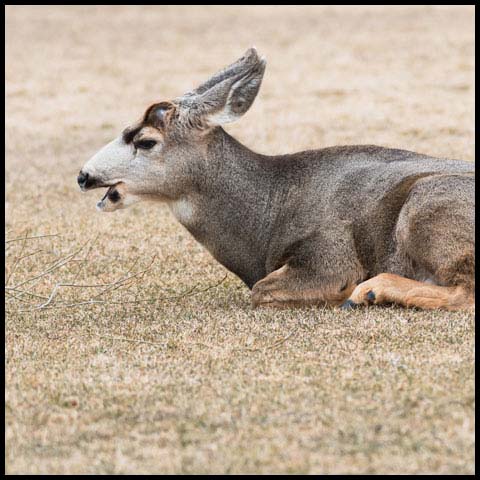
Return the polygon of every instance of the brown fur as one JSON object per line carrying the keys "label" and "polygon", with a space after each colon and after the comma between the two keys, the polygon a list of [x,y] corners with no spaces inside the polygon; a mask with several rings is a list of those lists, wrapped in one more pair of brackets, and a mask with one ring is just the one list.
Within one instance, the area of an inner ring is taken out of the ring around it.
{"label": "brown fur", "polygon": [[407,307],[415,307],[425,309],[435,309],[458,310],[470,309],[474,308],[474,300],[472,292],[468,292],[466,288],[462,286],[456,286],[449,287],[433,285],[427,283],[409,279],[394,274],[382,273],[358,285],[350,296],[350,300],[359,305],[395,303]]}
{"label": "brown fur", "polygon": [[292,307],[316,305],[318,306],[335,305],[339,305],[346,300],[356,287],[354,283],[339,289],[329,288],[299,288],[300,284],[298,274],[289,265],[285,265],[279,269],[272,272],[263,279],[255,284],[252,290],[252,307]]}

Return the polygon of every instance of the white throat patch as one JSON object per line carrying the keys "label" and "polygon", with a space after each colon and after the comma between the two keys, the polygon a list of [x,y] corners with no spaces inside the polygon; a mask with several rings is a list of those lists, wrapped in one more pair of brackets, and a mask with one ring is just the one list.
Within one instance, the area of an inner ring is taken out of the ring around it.
{"label": "white throat patch", "polygon": [[169,202],[170,209],[179,222],[184,225],[188,225],[192,223],[194,218],[194,208],[192,203],[186,198],[183,198],[178,200]]}

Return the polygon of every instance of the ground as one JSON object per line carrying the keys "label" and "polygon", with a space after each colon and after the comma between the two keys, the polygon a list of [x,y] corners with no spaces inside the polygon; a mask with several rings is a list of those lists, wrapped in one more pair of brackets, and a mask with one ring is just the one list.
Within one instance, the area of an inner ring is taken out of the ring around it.
{"label": "ground", "polygon": [[92,154],[140,116],[149,104],[179,96],[254,45],[269,60],[262,88],[251,111],[226,129],[254,151],[273,154],[341,144],[377,144],[474,161],[474,7],[174,7],[10,6],[6,8],[6,472],[11,474],[46,473],[474,473],[474,316],[470,313],[423,312],[396,308],[372,308],[351,312],[315,309],[273,311],[251,309],[248,289],[232,274],[227,272],[178,224],[165,206],[144,203],[110,215],[95,212],[99,191],[81,194],[75,181],[79,170]]}

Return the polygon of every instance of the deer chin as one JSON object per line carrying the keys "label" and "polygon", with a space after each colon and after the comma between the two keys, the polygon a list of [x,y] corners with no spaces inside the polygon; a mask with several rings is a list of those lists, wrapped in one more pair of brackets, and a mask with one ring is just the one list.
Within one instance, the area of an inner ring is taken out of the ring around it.
{"label": "deer chin", "polygon": [[103,212],[113,212],[113,211],[126,208],[140,201],[140,197],[129,193],[125,183],[121,182],[109,187],[102,199],[96,205],[97,210]]}

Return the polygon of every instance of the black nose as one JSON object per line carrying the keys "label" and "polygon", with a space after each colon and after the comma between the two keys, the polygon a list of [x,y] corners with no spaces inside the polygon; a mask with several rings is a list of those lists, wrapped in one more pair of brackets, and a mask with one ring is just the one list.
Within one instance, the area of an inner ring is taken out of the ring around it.
{"label": "black nose", "polygon": [[89,177],[89,174],[87,173],[83,173],[81,170],[77,178],[77,181],[81,189],[86,188]]}

